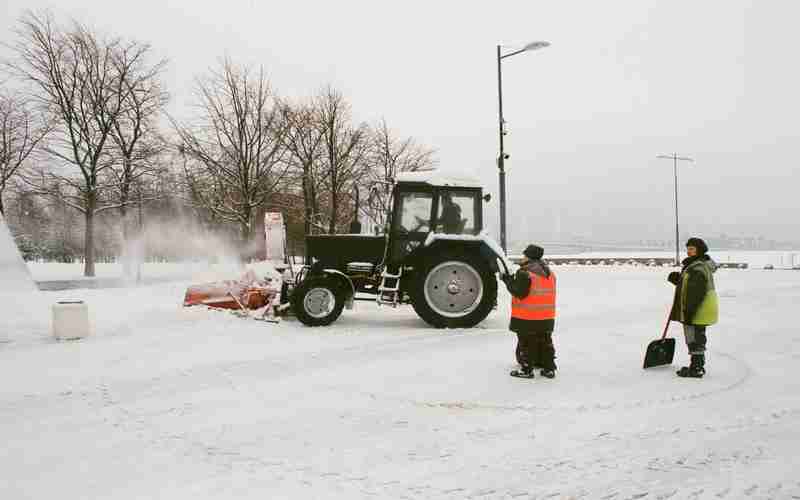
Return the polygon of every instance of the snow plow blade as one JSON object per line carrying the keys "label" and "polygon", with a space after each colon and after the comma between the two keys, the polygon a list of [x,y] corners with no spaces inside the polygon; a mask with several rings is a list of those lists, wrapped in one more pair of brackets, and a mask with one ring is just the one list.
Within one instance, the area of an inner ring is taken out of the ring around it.
{"label": "snow plow blade", "polygon": [[662,338],[651,342],[648,346],[645,355],[643,368],[646,369],[652,367],[672,364],[675,350],[675,338]]}

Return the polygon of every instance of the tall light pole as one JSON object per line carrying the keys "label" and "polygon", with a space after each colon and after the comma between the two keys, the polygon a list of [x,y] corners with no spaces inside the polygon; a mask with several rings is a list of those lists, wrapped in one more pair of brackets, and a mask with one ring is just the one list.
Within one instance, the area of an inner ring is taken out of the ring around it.
{"label": "tall light pole", "polygon": [[550,43],[546,41],[536,41],[528,44],[521,49],[516,50],[506,54],[502,54],[502,46],[497,44],[497,66],[498,88],[499,112],[499,155],[497,161],[499,172],[500,206],[500,230],[501,246],[505,253],[507,250],[506,227],[506,200],[505,177],[505,161],[509,157],[504,151],[505,122],[503,115],[502,86],[502,80],[501,63],[503,59],[528,51],[532,51],[548,47]]}
{"label": "tall light pole", "polygon": [[675,263],[676,267],[680,265],[679,234],[678,209],[678,193],[677,170],[677,161],[683,161],[694,162],[693,158],[678,156],[676,152],[670,155],[662,154],[657,156],[658,159],[668,159],[673,161],[674,173],[675,206],[675,248],[676,252]]}

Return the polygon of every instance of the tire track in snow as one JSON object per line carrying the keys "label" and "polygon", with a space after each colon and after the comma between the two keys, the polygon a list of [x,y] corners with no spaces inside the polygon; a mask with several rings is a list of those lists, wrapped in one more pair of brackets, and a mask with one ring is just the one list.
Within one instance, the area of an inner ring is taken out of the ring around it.
{"label": "tire track in snow", "polygon": [[543,413],[566,411],[580,412],[609,411],[620,409],[632,409],[669,404],[714,396],[737,389],[744,385],[752,377],[752,370],[746,362],[728,353],[714,351],[714,353],[729,359],[740,366],[739,375],[733,382],[712,390],[677,395],[665,398],[637,400],[621,404],[617,402],[605,403],[597,403],[590,405],[537,405],[515,404],[507,405],[468,401],[424,401],[407,398],[393,398],[370,392],[361,393],[371,398],[390,400],[396,402],[403,402],[417,407],[438,408],[450,410],[479,411],[484,410],[514,412]]}

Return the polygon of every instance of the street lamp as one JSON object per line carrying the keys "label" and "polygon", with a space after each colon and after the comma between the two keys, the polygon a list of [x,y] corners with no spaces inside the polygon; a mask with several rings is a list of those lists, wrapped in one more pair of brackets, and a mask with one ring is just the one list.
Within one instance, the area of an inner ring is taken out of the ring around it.
{"label": "street lamp", "polygon": [[683,161],[694,162],[693,158],[677,156],[677,152],[670,155],[662,154],[657,156],[658,159],[668,159],[673,161],[674,173],[675,206],[675,234],[676,256],[676,266],[680,266],[679,235],[678,210],[678,193],[677,170],[677,161]]}
{"label": "street lamp", "polygon": [[550,43],[546,41],[534,41],[526,45],[521,49],[516,50],[506,54],[502,54],[502,46],[497,44],[497,64],[498,86],[499,114],[499,155],[497,161],[499,172],[500,204],[500,231],[501,245],[504,251],[507,252],[506,227],[506,200],[505,177],[505,160],[509,157],[504,151],[505,122],[503,116],[502,85],[501,60],[525,52],[532,51],[548,47]]}

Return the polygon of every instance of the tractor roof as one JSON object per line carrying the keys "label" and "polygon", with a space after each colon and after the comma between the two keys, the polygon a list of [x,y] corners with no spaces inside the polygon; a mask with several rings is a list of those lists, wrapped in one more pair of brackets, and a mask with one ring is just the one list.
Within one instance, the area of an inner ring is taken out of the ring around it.
{"label": "tractor roof", "polygon": [[477,179],[456,173],[444,172],[437,170],[428,170],[430,171],[408,172],[399,172],[396,179],[400,183],[420,183],[440,187],[454,187],[477,188],[482,188],[483,186]]}

